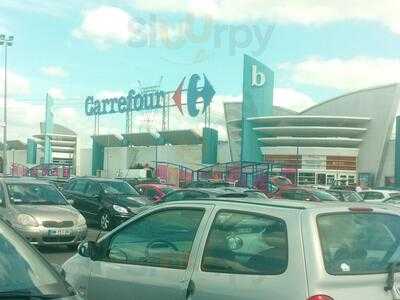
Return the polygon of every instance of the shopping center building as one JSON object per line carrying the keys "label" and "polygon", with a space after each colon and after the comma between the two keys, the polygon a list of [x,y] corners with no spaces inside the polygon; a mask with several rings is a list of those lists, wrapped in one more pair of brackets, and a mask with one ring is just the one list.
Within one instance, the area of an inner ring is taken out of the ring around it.
{"label": "shopping center building", "polygon": [[[393,130],[400,100],[400,84],[392,84],[360,90],[349,93],[321,103],[302,112],[298,113],[277,107],[272,107],[272,114],[261,114],[256,111],[252,114],[244,114],[241,107],[250,104],[234,103],[224,103],[231,158],[233,160],[257,160],[281,162],[281,169],[275,171],[282,173],[300,185],[308,184],[328,185],[336,179],[346,179],[352,181],[359,179],[372,185],[378,186],[393,183],[394,179],[395,151],[394,132]],[[243,152],[243,143],[257,150],[247,156]],[[272,101],[265,100],[265,105],[271,105]],[[250,133],[245,133],[245,124]]]}

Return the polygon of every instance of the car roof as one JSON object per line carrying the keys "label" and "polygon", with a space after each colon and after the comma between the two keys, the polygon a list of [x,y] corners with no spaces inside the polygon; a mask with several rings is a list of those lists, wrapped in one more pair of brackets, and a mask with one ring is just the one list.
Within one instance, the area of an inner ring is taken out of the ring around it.
{"label": "car roof", "polygon": [[30,177],[2,177],[1,179],[4,183],[9,184],[25,183],[26,184],[39,184],[50,185],[52,184],[48,181],[50,180],[42,179],[38,179]]}
{"label": "car roof", "polygon": [[109,178],[95,177],[75,177],[70,180],[88,180],[106,182],[126,182],[120,179]]}
{"label": "car roof", "polygon": [[363,192],[374,192],[389,193],[396,193],[400,194],[400,191],[396,190],[390,190],[373,189],[369,190],[361,191]]}
{"label": "car roof", "polygon": [[305,187],[293,186],[294,187],[289,187],[283,190],[285,191],[302,190],[309,192],[311,192],[320,191],[325,192],[325,190],[323,190],[311,187],[303,186]]}
{"label": "car roof", "polygon": [[142,184],[137,184],[136,187],[147,187],[164,188],[170,188],[174,189],[177,187],[170,185],[165,184],[151,183],[144,183]]}
{"label": "car roof", "polygon": [[231,198],[214,198],[202,199],[184,200],[167,202],[166,204],[171,204],[175,203],[184,204],[208,204],[212,203],[217,205],[223,203],[228,203],[232,204],[232,208],[234,208],[234,204],[240,204],[257,205],[265,207],[270,207],[286,209],[305,210],[320,210],[327,211],[332,210],[332,211],[341,209],[341,210],[353,208],[370,208],[381,211],[392,211],[381,205],[365,203],[353,202],[342,202],[338,201],[326,202],[314,202],[298,201],[282,199],[275,199],[247,198]]}

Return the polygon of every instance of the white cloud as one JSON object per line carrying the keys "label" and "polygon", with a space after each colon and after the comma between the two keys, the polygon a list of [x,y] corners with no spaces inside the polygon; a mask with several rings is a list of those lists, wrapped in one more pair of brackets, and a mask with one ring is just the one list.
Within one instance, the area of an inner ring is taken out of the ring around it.
{"label": "white cloud", "polygon": [[303,93],[291,88],[274,88],[274,105],[289,109],[298,112],[300,112],[316,104],[311,97]]}
{"label": "white cloud", "polygon": [[209,0],[201,2],[197,0],[132,0],[136,8],[148,11],[155,12],[187,13],[198,16],[207,16],[217,20],[233,22],[242,22],[250,20],[262,20],[281,23],[294,23],[307,25],[322,24],[347,20],[368,21],[379,22],[390,28],[393,32],[400,33],[400,24],[398,20],[398,12],[400,9],[400,1],[396,0],[391,0],[371,1],[367,3],[363,0],[343,0],[321,1],[299,0],[286,1],[276,0],[234,0]]}
{"label": "white cloud", "polygon": [[[8,96],[24,95],[28,95],[29,94],[31,89],[29,80],[22,76],[23,75],[18,74],[11,70],[7,70],[7,92]],[[4,68],[0,70],[0,95],[3,96],[4,94]]]}
{"label": "white cloud", "polygon": [[63,90],[59,88],[50,88],[47,93],[48,93],[49,96],[56,100],[64,100],[65,98],[65,96]]}
{"label": "white cloud", "polygon": [[62,67],[56,66],[47,66],[40,69],[40,71],[45,75],[51,77],[55,77],[64,78],[68,76],[68,74]]}
{"label": "white cloud", "polygon": [[81,39],[87,39],[93,42],[101,48],[109,48],[111,44],[131,45],[135,47],[146,46],[150,45],[155,46],[157,42],[162,42],[168,47],[174,47],[176,42],[180,40],[184,35],[186,28],[184,23],[179,23],[172,26],[167,22],[163,22],[157,18],[143,19],[135,18],[126,11],[116,7],[110,6],[101,6],[94,9],[86,11],[82,22],[79,27],[72,31],[74,37]]}
{"label": "white cloud", "polygon": [[135,21],[126,11],[112,6],[102,6],[86,12],[82,23],[79,28],[75,29],[73,33],[75,37],[89,39],[101,45],[107,46],[106,43],[115,43],[124,44],[137,38],[136,32],[140,30],[140,24]]}
{"label": "white cloud", "polygon": [[310,58],[298,63],[291,63],[283,64],[281,68],[292,73],[292,79],[297,82],[310,85],[334,88],[340,90],[351,90],[396,82],[400,81],[400,59],[395,59],[360,57],[355,57],[348,59],[332,59]]}

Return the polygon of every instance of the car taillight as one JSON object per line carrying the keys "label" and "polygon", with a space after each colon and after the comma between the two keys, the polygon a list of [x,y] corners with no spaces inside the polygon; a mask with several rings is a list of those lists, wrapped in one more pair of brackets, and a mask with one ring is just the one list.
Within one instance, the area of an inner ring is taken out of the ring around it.
{"label": "car taillight", "polygon": [[310,300],[335,300],[331,297],[326,295],[317,295],[313,296],[307,299]]}

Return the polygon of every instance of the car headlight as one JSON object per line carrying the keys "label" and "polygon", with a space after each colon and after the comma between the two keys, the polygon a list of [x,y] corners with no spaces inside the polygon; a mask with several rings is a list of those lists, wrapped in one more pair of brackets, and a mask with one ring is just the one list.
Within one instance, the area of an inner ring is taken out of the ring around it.
{"label": "car headlight", "polygon": [[78,226],[82,226],[86,225],[86,220],[83,215],[79,214],[78,221],[77,219],[77,224]]}
{"label": "car headlight", "polygon": [[117,205],[113,205],[113,209],[117,212],[123,214],[128,214],[129,212],[127,208]]}
{"label": "car headlight", "polygon": [[39,226],[39,225],[36,219],[33,217],[27,214],[19,214],[17,218],[17,223],[23,226],[31,226],[35,227]]}

